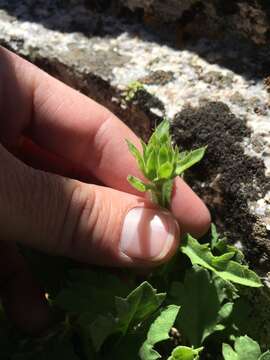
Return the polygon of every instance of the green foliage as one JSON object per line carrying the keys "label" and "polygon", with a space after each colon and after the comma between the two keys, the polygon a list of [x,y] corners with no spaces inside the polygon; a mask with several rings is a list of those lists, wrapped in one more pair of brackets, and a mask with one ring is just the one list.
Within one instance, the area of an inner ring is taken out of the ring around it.
{"label": "green foliage", "polygon": [[232,259],[238,251],[235,250],[231,251],[232,246],[228,247],[229,252],[225,252],[221,255],[215,257],[211,252],[209,244],[201,244],[195,239],[192,236],[188,235],[184,241],[181,248],[182,252],[188,256],[193,264],[197,264],[202,266],[212,271],[219,276],[228,281],[239,284],[252,287],[261,287],[262,285],[261,281],[257,274],[248,268],[248,266],[240,264]]}
{"label": "green foliage", "polygon": [[269,360],[270,358],[270,351],[268,351],[262,354],[260,347],[258,343],[247,336],[243,336],[236,338],[234,345],[234,349],[229,345],[225,343],[223,344],[222,351],[224,358],[224,360]]}
{"label": "green foliage", "polygon": [[170,125],[168,120],[163,120],[156,129],[149,140],[148,145],[141,141],[143,151],[142,153],[131,143],[127,140],[128,147],[132,155],[134,156],[143,175],[148,180],[147,184],[133,176],[129,176],[128,180],[135,189],[142,192],[148,191],[150,192],[152,201],[164,207],[169,207],[170,203],[173,186],[173,179],[198,162],[203,158],[206,148],[205,147],[189,152],[185,152],[179,153],[179,150],[177,146],[173,147],[171,136],[169,132]]}
{"label": "green foliage", "polygon": [[[211,233],[203,244],[187,234],[177,253],[170,262],[144,276],[137,276],[133,274],[109,269],[93,268],[87,270],[69,260],[29,253],[23,249],[24,254],[30,262],[32,269],[48,294],[52,309],[58,321],[44,336],[33,338],[20,334],[10,324],[3,310],[0,306],[0,360],[9,360],[63,359],[72,360],[154,360],[158,359],[177,360],[197,360],[202,359],[217,360],[270,360],[270,351],[262,352],[269,348],[270,336],[266,337],[259,343],[250,338],[250,330],[255,324],[251,319],[268,314],[269,298],[265,298],[263,304],[253,309],[250,298],[255,299],[254,293],[262,292],[260,278],[247,267],[243,253],[218,234],[213,224]],[[136,159],[144,180],[129,176],[128,180],[139,192],[149,191],[154,202],[169,209],[174,178],[199,161],[204,155],[205,147],[189,152],[180,152],[176,146],[172,146],[169,131],[169,123],[166,119],[159,125],[147,144],[141,141],[142,153],[127,140],[129,150]],[[141,88],[138,84],[130,89],[134,92]],[[260,330],[262,326],[256,325],[256,329]],[[252,337],[258,339],[254,332]]]}
{"label": "green foliage", "polygon": [[168,359],[169,360],[195,360],[199,359],[199,354],[203,349],[203,347],[202,347],[195,349],[189,347],[183,346],[177,346],[173,351],[171,355]]}
{"label": "green foliage", "polygon": [[136,94],[139,90],[143,90],[144,88],[143,84],[142,83],[138,81],[134,81],[129,84],[125,92],[124,93],[124,97],[125,101],[129,102],[132,101]]}
{"label": "green foliage", "polygon": [[178,282],[174,282],[171,287],[170,294],[173,303],[179,304],[181,307],[181,312],[177,320],[176,325],[187,338],[192,345],[197,347],[201,345],[207,336],[216,331],[219,331],[225,329],[223,323],[229,316],[232,310],[232,303],[227,301],[224,305],[220,300],[218,294],[218,288],[207,270],[194,265],[192,268],[188,270],[183,283]]}
{"label": "green foliage", "polygon": [[162,310],[160,314],[151,325],[147,335],[147,338],[143,344],[141,348],[139,353],[141,360],[155,360],[161,358],[160,354],[153,348],[156,343],[169,339],[169,332],[173,325],[180,308],[175,305],[171,305],[166,308]]}

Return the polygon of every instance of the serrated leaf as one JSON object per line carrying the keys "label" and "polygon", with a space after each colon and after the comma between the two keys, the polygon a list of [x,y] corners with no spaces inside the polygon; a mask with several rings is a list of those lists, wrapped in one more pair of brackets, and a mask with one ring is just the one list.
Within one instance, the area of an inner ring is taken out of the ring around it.
{"label": "serrated leaf", "polygon": [[236,262],[232,260],[224,261],[224,258],[221,258],[221,262],[218,261],[218,257],[214,256],[211,252],[208,244],[201,244],[195,239],[192,236],[188,235],[184,241],[181,247],[181,251],[188,256],[193,264],[197,264],[214,272],[219,276],[226,280],[243,285],[253,287],[261,287],[262,284],[258,275],[247,267]]}
{"label": "serrated leaf", "polygon": [[158,169],[157,175],[158,179],[169,179],[171,177],[173,170],[173,165],[169,162],[165,162],[167,163],[162,164]]}
{"label": "serrated leaf", "polygon": [[230,300],[228,301],[233,301],[239,297],[237,288],[236,288],[234,284],[229,281],[225,280],[219,276],[214,273],[213,272],[212,278],[215,284],[219,298],[220,303],[223,303],[225,299]]}
{"label": "serrated leaf", "polygon": [[177,162],[177,164],[175,172],[176,175],[180,175],[181,174],[189,168],[200,161],[203,157],[205,153],[206,149],[206,147],[202,147],[187,153],[183,158],[179,158]]}
{"label": "serrated leaf", "polygon": [[244,259],[244,256],[242,252],[236,247],[227,243],[226,238],[220,238],[220,237],[216,229],[216,227],[212,222],[211,227],[211,243],[210,241],[211,246],[211,250],[216,254],[220,255],[231,252],[234,253],[233,258],[234,256],[234,260],[240,263],[242,263]]}
{"label": "serrated leaf", "polygon": [[170,296],[173,302],[181,306],[181,312],[176,323],[177,327],[181,329],[192,345],[196,346],[200,346],[206,337],[217,330],[222,330],[216,328],[220,319],[220,311],[221,307],[215,285],[211,279],[209,272],[205,269],[195,266],[188,270],[184,279],[184,283],[176,282],[173,283],[170,291]]}
{"label": "serrated leaf", "polygon": [[175,305],[171,305],[166,308],[162,310],[160,314],[151,325],[147,335],[147,338],[143,344],[141,348],[139,353],[141,360],[155,360],[161,358],[160,354],[154,349],[154,345],[161,341],[169,339],[169,332],[174,323],[180,308],[180,307]]}
{"label": "serrated leaf", "polygon": [[[158,309],[165,298],[166,294],[157,292],[148,282],[144,282],[130,293],[126,298],[116,297],[114,299],[115,307],[114,315],[110,311],[106,313],[106,308],[104,308],[104,314],[98,314],[93,318],[92,311],[81,315],[79,322],[85,338],[89,335],[89,338],[93,344],[96,351],[99,351],[105,340],[110,336],[118,333],[125,336],[130,329],[132,332],[134,327],[154,313]],[[105,302],[109,300],[105,298]],[[101,303],[104,300],[100,299]]]}
{"label": "serrated leaf", "polygon": [[166,297],[166,293],[158,293],[148,282],[144,282],[130,293],[126,298],[116,297],[115,300],[115,304],[118,318],[119,318],[119,329],[124,335],[130,326],[141,321],[158,309]]}
{"label": "serrated leaf", "polygon": [[224,360],[259,360],[261,356],[261,352],[259,344],[255,341],[246,335],[244,336],[237,337],[234,344],[234,351],[233,348],[229,345],[224,343],[222,349]]}
{"label": "serrated leaf", "polygon": [[189,347],[183,346],[177,346],[173,351],[171,355],[168,359],[169,360],[195,360],[199,359],[199,354],[203,349],[203,347],[202,347],[195,349]]}
{"label": "serrated leaf", "polygon": [[127,178],[128,182],[137,190],[141,192],[145,192],[147,190],[146,186],[141,180],[134,176],[129,175]]}

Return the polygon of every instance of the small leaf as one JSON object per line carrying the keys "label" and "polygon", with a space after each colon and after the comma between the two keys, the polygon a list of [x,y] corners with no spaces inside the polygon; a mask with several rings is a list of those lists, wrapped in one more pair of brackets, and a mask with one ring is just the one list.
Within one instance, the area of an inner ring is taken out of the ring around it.
{"label": "small leaf", "polygon": [[244,259],[244,255],[243,254],[239,249],[234,246],[227,243],[226,238],[220,238],[218,233],[214,224],[211,224],[211,248],[214,253],[217,253],[221,255],[225,253],[233,252],[234,254],[233,256],[235,261],[240,262],[238,263],[243,263]]}
{"label": "small leaf", "polygon": [[147,189],[146,185],[139,179],[137,177],[129,175],[127,178],[128,182],[137,190],[141,192],[145,192]]}
{"label": "small leaf", "polygon": [[146,162],[145,171],[146,175],[149,180],[153,180],[156,176],[157,159],[156,155],[156,151],[154,147],[153,147],[147,158]]}
{"label": "small leaf", "polygon": [[195,360],[199,359],[199,354],[203,349],[203,347],[202,347],[195,349],[189,347],[183,346],[177,346],[173,351],[171,355],[168,359],[169,360]]}
{"label": "small leaf", "polygon": [[130,141],[126,139],[126,141],[128,145],[129,150],[133,156],[134,156],[138,163],[140,169],[144,174],[145,168],[143,157],[140,152]]}
{"label": "small leaf", "polygon": [[169,161],[169,154],[168,147],[166,145],[162,145],[158,153],[158,164],[159,168],[160,166],[168,161]]}
{"label": "small leaf", "polygon": [[166,293],[158,293],[148,282],[144,282],[130,293],[126,298],[116,297],[115,299],[115,303],[118,319],[119,317],[119,331],[125,334],[130,326],[143,320],[148,316],[158,309],[166,297]]}
{"label": "small leaf", "polygon": [[233,252],[227,252],[222,255],[213,257],[212,261],[212,265],[218,269],[218,268],[223,269],[223,268],[228,262],[230,260],[234,257],[235,253]]}
{"label": "small leaf", "polygon": [[195,266],[187,271],[185,276],[184,283],[177,282],[173,282],[170,292],[171,297],[173,302],[181,306],[181,312],[176,322],[176,325],[181,331],[188,338],[189,342],[195,346],[200,346],[206,337],[217,330],[217,326],[220,319],[220,313],[221,305],[220,305],[216,287],[212,280],[208,271],[198,266]]}
{"label": "small leaf", "polygon": [[105,316],[104,315],[100,315],[89,325],[88,330],[90,336],[95,349],[98,352],[106,339],[115,332],[117,327],[117,323],[114,317],[110,314],[109,314]]}
{"label": "small leaf", "polygon": [[165,119],[157,126],[154,133],[157,139],[159,139],[160,142],[163,142],[167,140],[169,136],[169,133],[170,125],[169,121]]}
{"label": "small leaf", "polygon": [[145,162],[145,157],[147,150],[147,146],[145,142],[141,139],[140,140],[142,146],[143,152],[143,158]]}
{"label": "small leaf", "polygon": [[202,147],[187,153],[188,154],[184,157],[179,159],[177,163],[177,166],[175,172],[178,176],[179,175],[192,166],[198,162],[202,159],[205,153],[206,149],[206,147]]}
{"label": "small leaf", "polygon": [[169,179],[171,176],[173,171],[173,167],[171,163],[169,162],[167,162],[165,163],[159,167],[157,175],[159,179]]}
{"label": "small leaf", "polygon": [[180,308],[180,307],[175,305],[171,305],[166,308],[162,310],[160,314],[151,325],[147,335],[147,338],[143,344],[140,350],[139,355],[142,360],[155,360],[161,358],[160,354],[154,349],[154,345],[161,341],[169,339],[169,332],[174,323]]}
{"label": "small leaf", "polygon": [[234,351],[230,345],[224,343],[222,346],[222,352],[224,359],[225,360],[239,360],[238,356]]}
{"label": "small leaf", "polygon": [[224,343],[222,348],[222,352],[224,357],[224,360],[259,360],[261,356],[261,352],[259,344],[255,341],[246,335],[247,336],[241,336],[237,338],[236,338],[234,346],[234,351],[230,345]]}
{"label": "small leaf", "polygon": [[173,187],[173,179],[168,179],[170,180],[165,181],[162,186],[162,206],[166,208],[168,208],[170,204],[171,200],[172,193]]}
{"label": "small leaf", "polygon": [[202,266],[214,272],[225,280],[227,280],[243,285],[253,287],[261,287],[262,285],[261,281],[258,275],[247,267],[236,262],[232,260],[224,261],[224,257],[222,257],[220,263],[218,260],[219,257],[215,257],[211,252],[208,244],[201,244],[195,239],[192,236],[188,235],[184,240],[181,247],[181,251],[188,256],[193,264],[197,264]]}

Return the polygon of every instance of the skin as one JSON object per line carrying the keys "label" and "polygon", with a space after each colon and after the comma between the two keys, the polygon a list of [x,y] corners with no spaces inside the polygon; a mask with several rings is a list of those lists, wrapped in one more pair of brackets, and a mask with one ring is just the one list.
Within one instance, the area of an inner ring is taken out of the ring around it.
{"label": "skin", "polygon": [[[67,256],[83,262],[109,266],[130,267],[145,267],[154,266],[168,260],[173,254],[178,246],[179,236],[175,234],[171,247],[162,259],[134,259],[123,256],[119,250],[119,242],[123,220],[130,209],[138,206],[161,211],[131,187],[126,180],[128,174],[141,177],[134,159],[127,150],[125,138],[140,147],[139,139],[129,128],[107,109],[61,82],[4,48],[0,47],[0,112],[1,116],[0,129],[0,226],[1,230],[0,247],[0,294],[4,305],[11,318],[20,328],[32,333],[39,332],[48,326],[51,321],[44,295],[16,247],[18,243],[54,254]],[[203,234],[209,229],[210,215],[204,204],[182,179],[178,178],[175,182],[171,209],[174,217],[178,222],[181,234],[188,232],[197,237]]]}

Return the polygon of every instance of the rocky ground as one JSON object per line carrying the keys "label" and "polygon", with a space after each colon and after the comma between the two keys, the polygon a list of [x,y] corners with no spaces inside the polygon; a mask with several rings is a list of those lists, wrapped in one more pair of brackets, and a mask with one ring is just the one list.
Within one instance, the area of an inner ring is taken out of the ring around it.
{"label": "rocky ground", "polygon": [[167,41],[172,28],[164,23],[158,23],[164,36],[154,34],[137,19],[142,15],[136,12],[145,2],[126,1],[127,12],[119,10],[117,19],[111,6],[102,13],[96,2],[71,1],[38,1],[0,0],[0,43],[28,59],[58,78],[100,102],[116,113],[142,137],[147,138],[154,124],[166,115],[172,121],[175,141],[183,148],[191,148],[201,145],[209,145],[205,160],[191,173],[187,174],[187,179],[202,196],[211,210],[214,220],[226,233],[229,238],[245,251],[253,267],[268,281],[270,266],[270,99],[270,77],[269,50],[264,45],[268,29],[267,12],[263,13],[264,30],[258,26],[256,31],[261,34],[261,41],[254,40],[254,36],[243,36],[240,42],[238,35],[223,31],[222,36],[206,37],[205,33],[180,43]]}

